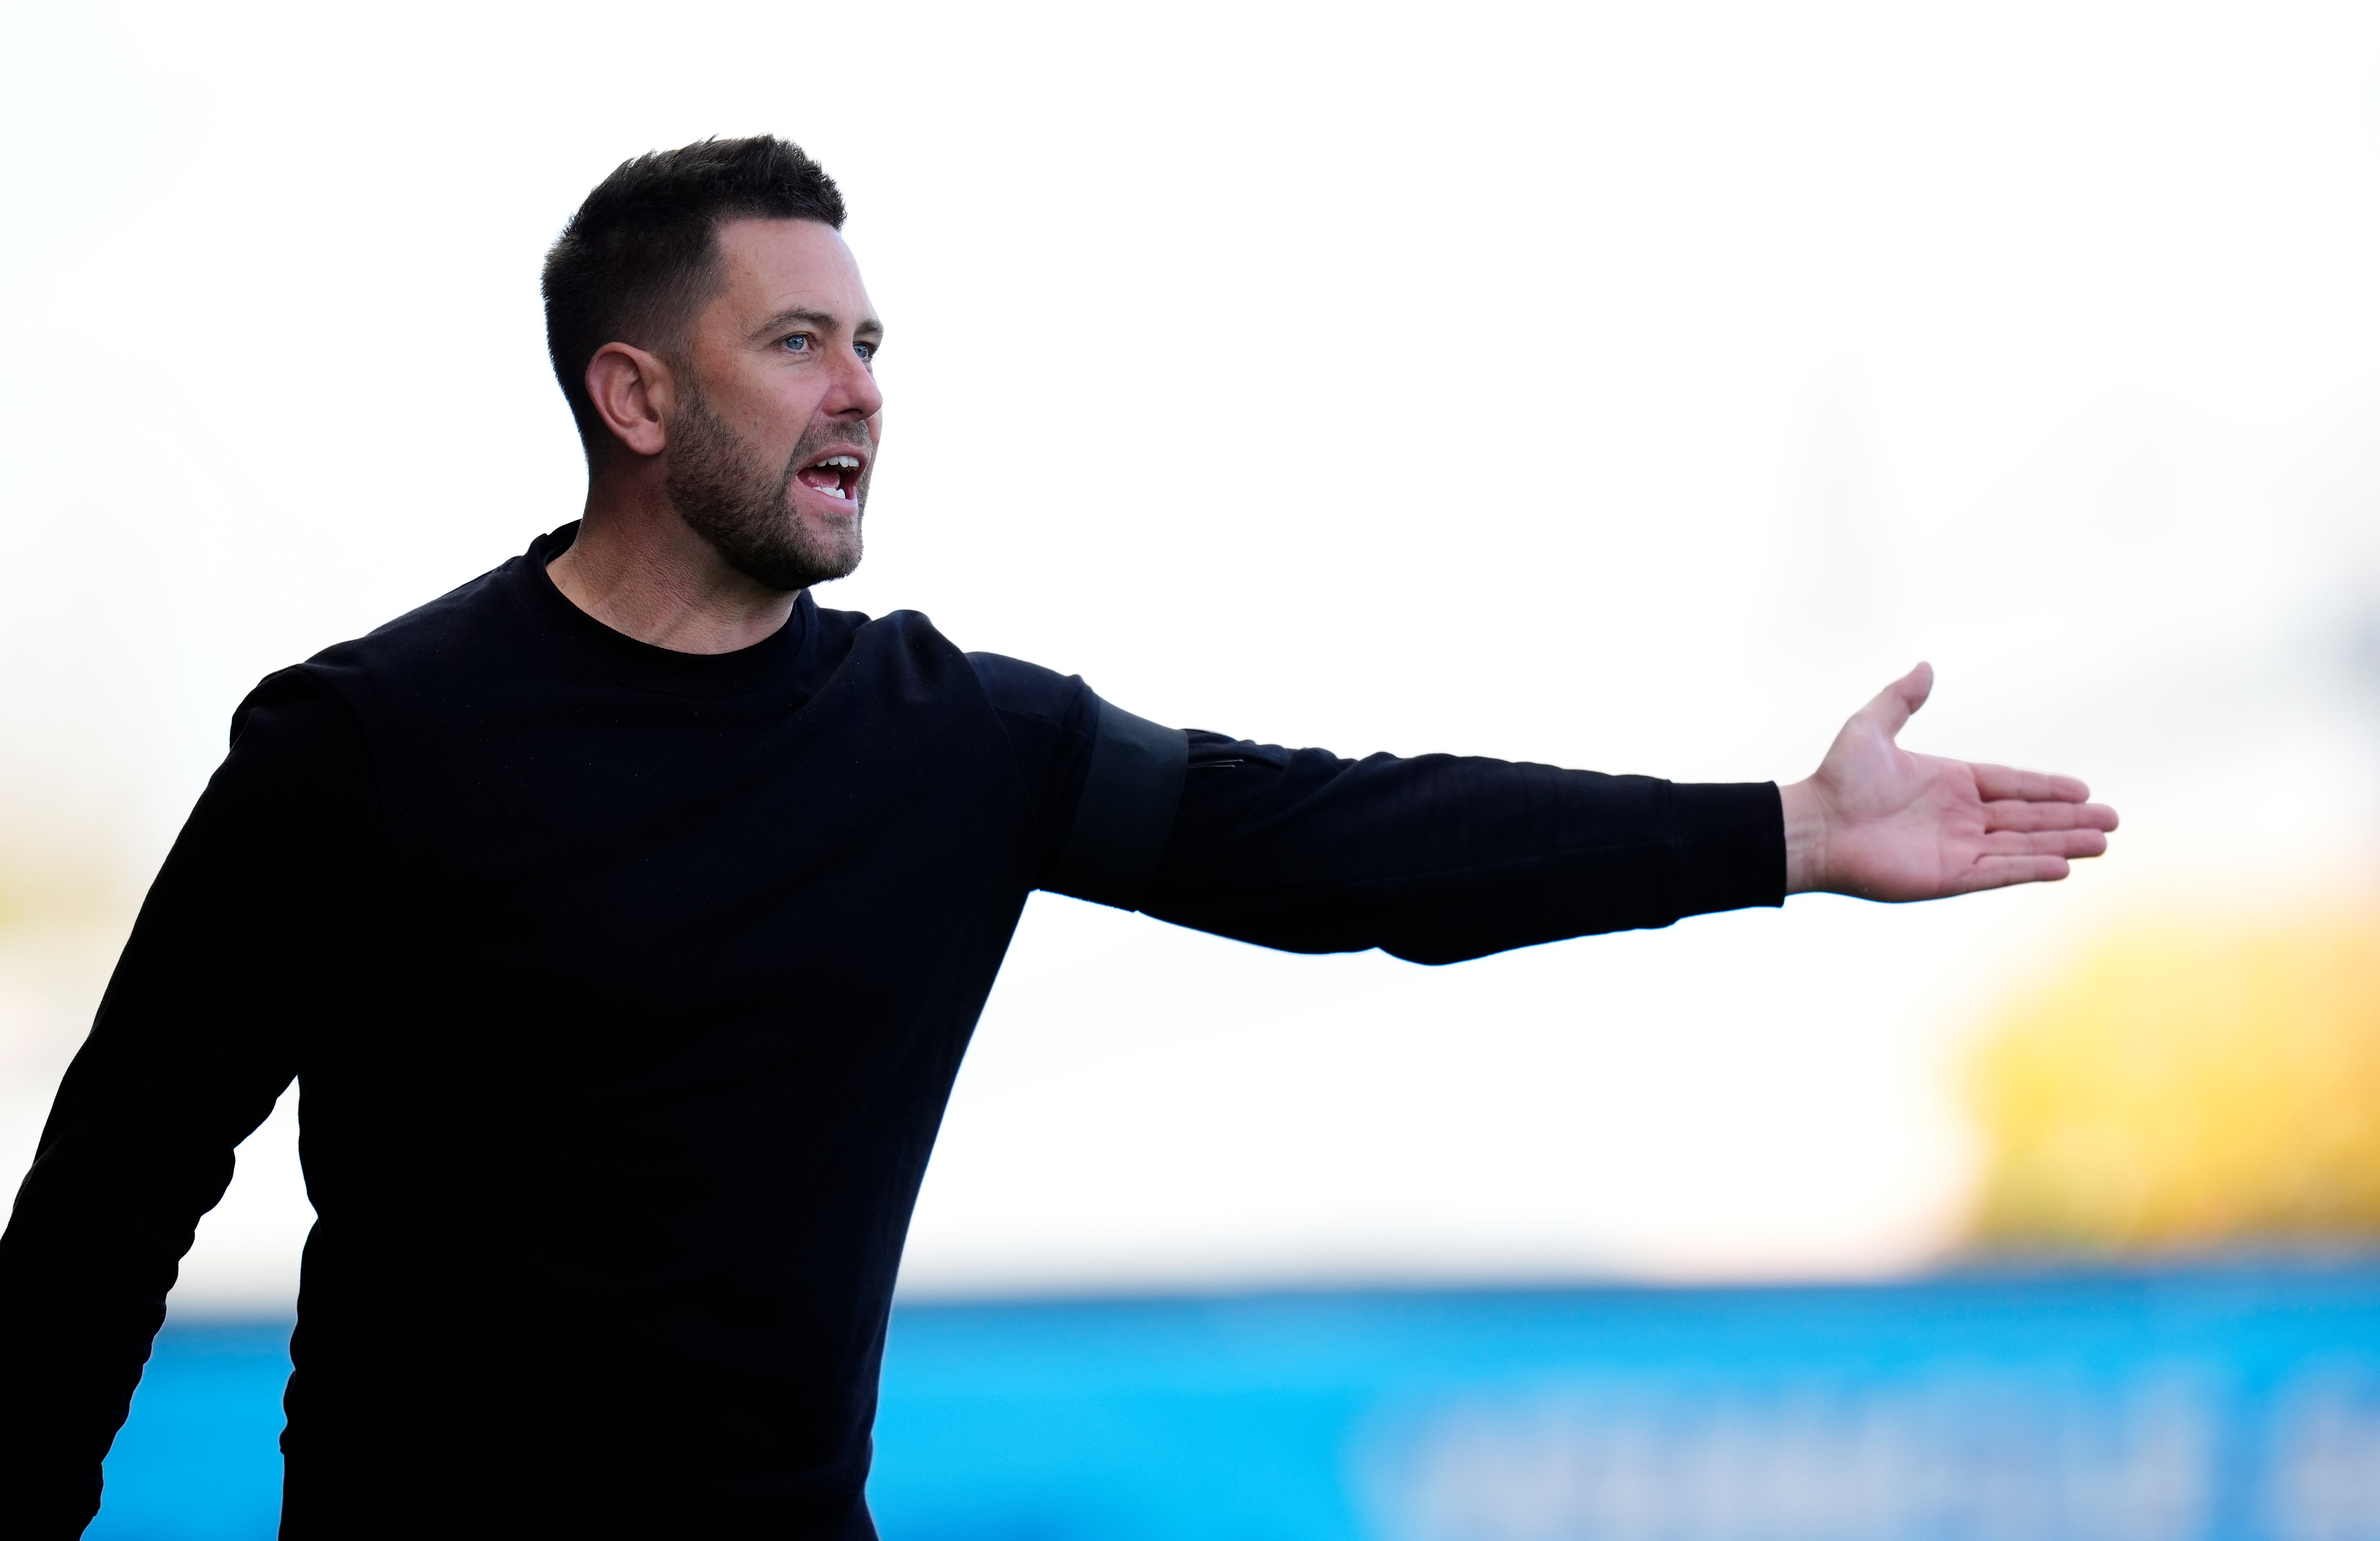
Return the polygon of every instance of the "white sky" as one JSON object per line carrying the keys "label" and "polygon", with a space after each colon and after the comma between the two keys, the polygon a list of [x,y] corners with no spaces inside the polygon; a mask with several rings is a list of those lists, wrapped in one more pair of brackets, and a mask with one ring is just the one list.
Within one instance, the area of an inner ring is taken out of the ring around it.
{"label": "white sky", "polygon": [[[1912,746],[2076,770],[2126,813],[2116,857],[2068,885],[1912,912],[1824,900],[1429,972],[1380,958],[1288,959],[1058,899],[1035,900],[960,1086],[919,1211],[908,1281],[918,1290],[1340,1278],[1876,1272],[1922,1261],[1954,1231],[1973,1157],[1955,1100],[1959,1047],[2008,993],[2128,916],[2333,903],[2369,892],[2378,845],[2371,631],[2380,583],[2380,13],[2362,6],[51,6],[0,10],[0,858],[103,865],[136,892],[219,755],[229,711],[255,678],[461,583],[576,514],[580,467],[543,353],[535,280],[542,249],[588,188],[625,155],[713,133],[783,132],[824,160],[854,206],[849,234],[889,327],[890,431],[861,574],[820,597],[851,609],[923,609],[954,639],[1070,670],[1143,716],[1343,751],[1451,749],[1703,779],[1791,779],[1810,768],[1842,715],[1921,655],[1942,674]],[[113,941],[24,926],[0,942],[0,1163],[19,1171]],[[284,1299],[305,1219],[283,1109],[191,1260],[188,1300]]]}

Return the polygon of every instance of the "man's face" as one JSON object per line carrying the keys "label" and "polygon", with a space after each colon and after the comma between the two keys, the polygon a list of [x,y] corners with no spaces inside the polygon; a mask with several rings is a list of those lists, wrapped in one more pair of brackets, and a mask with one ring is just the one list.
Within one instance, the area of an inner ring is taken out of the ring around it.
{"label": "man's face", "polygon": [[839,232],[812,221],[743,219],[723,224],[716,234],[723,286],[693,318],[683,352],[686,377],[668,422],[667,486],[676,511],[735,568],[766,587],[786,591],[849,574],[860,560],[862,515],[874,466],[882,401],[871,370],[881,333],[854,261]]}

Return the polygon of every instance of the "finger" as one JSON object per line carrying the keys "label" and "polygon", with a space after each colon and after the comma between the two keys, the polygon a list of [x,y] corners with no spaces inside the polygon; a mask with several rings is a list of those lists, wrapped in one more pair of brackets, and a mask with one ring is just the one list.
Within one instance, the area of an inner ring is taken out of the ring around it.
{"label": "finger", "polygon": [[1968,873],[1961,892],[1976,892],[2023,883],[2063,880],[2071,871],[2066,858],[2051,855],[1988,855],[1979,859]]}
{"label": "finger", "polygon": [[2068,858],[2083,858],[2104,855],[2107,844],[2105,833],[2095,829],[2072,829],[2037,831],[2001,831],[1985,834],[1982,843],[1987,855],[2053,855]]}
{"label": "finger", "polygon": [[2019,770],[2004,766],[1980,763],[1970,765],[1980,795],[1987,800],[2014,799],[2079,803],[2088,800],[2087,784],[2075,778]]}
{"label": "finger", "polygon": [[2007,800],[1987,803],[1985,807],[1987,831],[2089,829],[2109,832],[2119,824],[2115,809],[2105,805],[2058,801],[2043,802]]}
{"label": "finger", "polygon": [[1888,737],[1896,736],[1908,721],[1927,701],[1933,684],[1933,672],[1929,663],[1921,661],[1911,672],[1888,686],[1863,710],[1861,715],[1871,717]]}

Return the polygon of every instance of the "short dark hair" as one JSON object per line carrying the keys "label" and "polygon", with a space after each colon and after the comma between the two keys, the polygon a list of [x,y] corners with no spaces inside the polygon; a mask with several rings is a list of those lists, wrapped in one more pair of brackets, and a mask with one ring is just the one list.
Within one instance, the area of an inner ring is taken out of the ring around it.
{"label": "short dark hair", "polygon": [[586,390],[585,371],[596,350],[614,340],[667,353],[696,309],[715,291],[719,272],[716,228],[723,221],[746,217],[813,220],[841,229],[846,214],[840,190],[822,167],[790,142],[767,135],[735,140],[709,139],[673,151],[647,152],[624,163],[589,193],[548,252],[542,277],[549,352],[591,462],[611,440]]}

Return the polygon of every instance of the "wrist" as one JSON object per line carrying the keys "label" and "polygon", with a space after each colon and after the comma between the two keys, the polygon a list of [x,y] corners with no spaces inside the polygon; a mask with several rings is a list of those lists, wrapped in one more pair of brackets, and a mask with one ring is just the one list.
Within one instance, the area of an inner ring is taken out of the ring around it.
{"label": "wrist", "polygon": [[1811,779],[1779,787],[1779,796],[1783,814],[1787,895],[1824,889],[1828,829],[1822,796]]}

